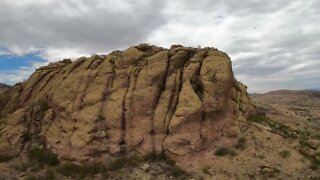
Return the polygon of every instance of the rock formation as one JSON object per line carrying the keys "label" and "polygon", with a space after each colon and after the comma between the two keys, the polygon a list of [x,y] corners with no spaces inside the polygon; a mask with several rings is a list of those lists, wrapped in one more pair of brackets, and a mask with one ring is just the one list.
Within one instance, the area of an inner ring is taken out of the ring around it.
{"label": "rock formation", "polygon": [[77,160],[100,159],[106,159],[130,153],[145,153],[152,150],[163,151],[172,155],[182,156],[215,146],[221,139],[237,137],[240,132],[241,125],[250,114],[255,113],[255,109],[246,93],[246,87],[234,78],[230,59],[227,54],[214,48],[192,48],[175,45],[169,49],[143,44],[122,51],[115,51],[107,55],[93,55],[88,58],[82,57],[74,61],[67,59],[37,69],[29,79],[6,90],[0,96],[0,152],[14,152],[21,153],[36,145],[42,145],[58,154],[61,159]]}

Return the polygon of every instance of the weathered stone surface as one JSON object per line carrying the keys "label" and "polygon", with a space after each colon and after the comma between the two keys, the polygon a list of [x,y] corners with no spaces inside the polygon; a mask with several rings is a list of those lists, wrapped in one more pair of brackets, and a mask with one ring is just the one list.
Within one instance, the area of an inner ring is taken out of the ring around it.
{"label": "weathered stone surface", "polygon": [[197,49],[174,45],[169,50],[146,44],[142,44],[123,51],[115,51],[107,55],[94,55],[88,58],[82,57],[72,62],[66,59],[40,68],[34,72],[28,80],[9,89],[0,95],[0,111],[1,115],[0,138],[0,151],[7,151],[14,150],[22,152],[34,144],[43,144],[58,154],[60,158],[78,160],[109,158],[134,151],[144,153],[152,150],[165,151],[174,155],[186,155],[207,148],[213,147],[219,138],[237,137],[241,124],[250,114],[255,113],[255,109],[246,93],[246,87],[234,79],[231,65],[231,61],[228,55],[214,48]]}

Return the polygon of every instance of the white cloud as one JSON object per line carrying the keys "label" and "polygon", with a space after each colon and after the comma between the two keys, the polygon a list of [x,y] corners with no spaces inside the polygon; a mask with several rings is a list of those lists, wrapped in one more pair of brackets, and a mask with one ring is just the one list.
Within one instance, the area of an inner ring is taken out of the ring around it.
{"label": "white cloud", "polygon": [[27,79],[34,71],[36,69],[47,64],[47,62],[31,61],[33,62],[30,62],[31,65],[27,67],[26,66],[22,66],[18,69],[16,70],[0,70],[0,82],[3,82],[7,84],[12,85],[16,83],[21,82]]}

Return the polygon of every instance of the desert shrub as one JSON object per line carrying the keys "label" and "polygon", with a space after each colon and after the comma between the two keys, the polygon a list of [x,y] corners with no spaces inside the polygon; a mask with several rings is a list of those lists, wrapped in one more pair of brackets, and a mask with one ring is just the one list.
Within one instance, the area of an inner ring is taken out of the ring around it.
{"label": "desert shrub", "polygon": [[155,162],[156,161],[162,161],[167,159],[166,155],[163,153],[157,153],[156,151],[153,151],[146,153],[143,158],[145,161]]}
{"label": "desert shrub", "polygon": [[40,163],[41,164],[46,164],[52,166],[58,165],[59,164],[59,160],[57,155],[53,153],[49,150],[48,149],[32,148],[28,153],[28,157],[30,160],[34,160]]}
{"label": "desert shrub", "polygon": [[171,166],[169,170],[170,170],[170,173],[173,177],[178,178],[185,176],[186,176],[186,172],[181,169],[180,167],[176,166]]}
{"label": "desert shrub", "polygon": [[121,157],[119,158],[118,158],[110,163],[108,166],[108,170],[112,171],[116,171],[126,166],[128,162],[129,161],[127,157]]}
{"label": "desert shrub", "polygon": [[69,163],[68,164],[64,164],[56,170],[64,176],[68,177],[79,178],[91,177],[99,173],[103,173],[106,171],[106,167],[103,165],[99,163],[96,163],[88,165],[80,165]]}
{"label": "desert shrub", "polygon": [[301,147],[306,147],[310,149],[314,149],[313,145],[311,144],[309,144],[311,143],[306,140],[308,139],[300,139],[300,141],[299,142]]}
{"label": "desert shrub", "polygon": [[54,171],[50,168],[49,168],[45,170],[44,177],[43,179],[50,180],[55,180],[56,179],[56,175]]}
{"label": "desert shrub", "polygon": [[308,117],[307,120],[309,122],[313,122],[315,120],[311,117]]}
{"label": "desert shrub", "polygon": [[104,121],[105,120],[105,116],[104,118],[103,114],[99,113],[98,117],[97,118],[98,123],[100,121]]}
{"label": "desert shrub", "polygon": [[47,111],[49,109],[49,105],[47,100],[43,99],[39,99],[37,100],[33,102],[32,102],[31,106],[34,107],[40,106],[38,107],[40,107],[40,111]]}
{"label": "desert shrub", "polygon": [[249,117],[247,120],[247,121],[251,122],[260,123],[266,125],[267,125],[271,128],[272,132],[280,135],[286,138],[291,138],[295,139],[298,137],[293,133],[293,129],[290,128],[290,127],[283,124],[275,121],[269,118],[262,114],[257,114],[259,115],[254,115]]}
{"label": "desert shrub", "polygon": [[25,180],[39,180],[39,178],[33,175],[30,175],[26,177]]}
{"label": "desert shrub", "polygon": [[202,172],[208,175],[211,175],[210,168],[210,166],[206,165],[202,167]]}
{"label": "desert shrub", "polygon": [[30,161],[24,162],[24,161],[20,163],[13,166],[16,170],[20,172],[24,172],[28,170],[28,168],[32,166],[32,163],[28,162]]}
{"label": "desert shrub", "polygon": [[160,161],[164,162],[169,165],[173,166],[176,165],[176,162],[168,157],[169,156],[166,156],[164,152],[158,153],[156,151],[152,151],[148,153],[142,158],[146,161],[153,162],[160,162]]}
{"label": "desert shrub", "polygon": [[316,170],[320,169],[320,159],[319,159],[315,157],[311,157],[310,160],[311,164],[310,165],[310,169],[315,170]]}
{"label": "desert shrub", "polygon": [[286,150],[279,152],[279,156],[283,158],[287,158],[290,157],[291,154],[290,151]]}
{"label": "desert shrub", "polygon": [[21,137],[22,141],[23,144],[31,140],[32,138],[32,134],[30,132],[26,132],[24,133],[23,133]]}
{"label": "desert shrub", "polygon": [[235,156],[236,154],[237,153],[233,150],[227,147],[221,146],[223,147],[218,147],[215,152],[215,155],[218,156],[223,156],[228,155]]}
{"label": "desert shrub", "polygon": [[69,177],[75,177],[81,173],[82,173],[82,167],[80,165],[74,164],[64,164],[56,170],[58,171],[58,172],[63,175]]}
{"label": "desert shrub", "polygon": [[247,121],[259,123],[261,123],[265,122],[269,120],[266,116],[259,114],[255,115],[253,115],[248,118]]}
{"label": "desert shrub", "polygon": [[236,150],[237,149],[244,150],[246,147],[247,141],[245,137],[240,137],[235,145]]}
{"label": "desert shrub", "polygon": [[280,174],[280,170],[275,168],[271,168],[270,171],[262,171],[261,173],[262,175],[270,178],[274,178]]}
{"label": "desert shrub", "polygon": [[314,177],[310,177],[310,180],[320,180],[320,175]]}
{"label": "desert shrub", "polygon": [[4,153],[2,154],[0,154],[0,163],[3,162],[7,162],[13,159],[14,157],[15,159],[15,156],[10,154]]}
{"label": "desert shrub", "polygon": [[169,169],[168,169],[171,175],[176,178],[181,178],[187,176],[187,173],[179,167],[177,166],[175,161],[169,158],[164,152],[158,153],[155,151],[151,151],[143,156],[143,160],[145,161],[152,162],[162,162],[170,166]]}

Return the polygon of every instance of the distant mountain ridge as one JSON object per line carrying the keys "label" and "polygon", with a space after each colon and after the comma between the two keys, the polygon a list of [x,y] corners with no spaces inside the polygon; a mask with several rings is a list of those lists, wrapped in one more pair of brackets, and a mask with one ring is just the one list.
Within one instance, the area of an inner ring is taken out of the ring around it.
{"label": "distant mountain ridge", "polygon": [[10,86],[6,84],[0,83],[0,88],[5,87],[9,88]]}
{"label": "distant mountain ridge", "polygon": [[1,93],[5,90],[11,87],[11,86],[4,84],[0,83],[0,93]]}

